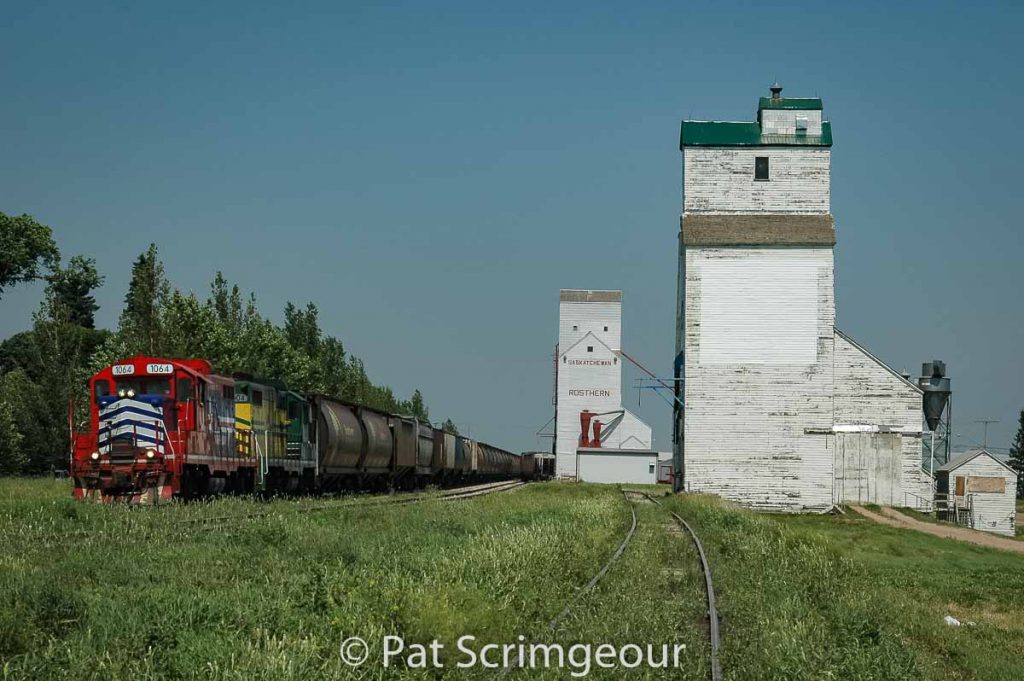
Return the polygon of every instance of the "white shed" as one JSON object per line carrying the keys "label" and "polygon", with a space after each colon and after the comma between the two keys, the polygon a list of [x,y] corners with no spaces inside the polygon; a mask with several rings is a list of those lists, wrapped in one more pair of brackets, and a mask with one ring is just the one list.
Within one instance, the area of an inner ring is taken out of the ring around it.
{"label": "white shed", "polygon": [[955,457],[944,465],[936,469],[936,511],[948,507],[954,514],[951,519],[961,518],[967,524],[975,529],[1013,536],[1015,532],[1015,507],[1017,474],[1009,465],[982,448]]}
{"label": "white shed", "polygon": [[617,449],[603,448],[578,448],[577,453],[577,463],[578,479],[585,482],[604,483],[652,484],[657,483],[658,453],[651,450]]}

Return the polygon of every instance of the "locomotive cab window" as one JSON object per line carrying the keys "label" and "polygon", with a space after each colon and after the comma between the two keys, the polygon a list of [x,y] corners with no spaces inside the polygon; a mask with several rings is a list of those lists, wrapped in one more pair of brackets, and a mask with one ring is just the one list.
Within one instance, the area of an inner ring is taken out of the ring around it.
{"label": "locomotive cab window", "polygon": [[755,157],[755,180],[762,181],[769,181],[769,157]]}
{"label": "locomotive cab window", "polygon": [[263,395],[262,391],[258,390],[251,390],[251,401],[254,406],[262,406],[263,402]]}
{"label": "locomotive cab window", "polygon": [[138,378],[134,378],[118,379],[116,388],[119,394],[122,390],[127,394],[129,391],[136,395],[170,396],[171,390],[171,384],[169,379],[163,378],[142,377]]}
{"label": "locomotive cab window", "polygon": [[94,383],[93,390],[94,399],[95,398],[106,396],[110,394],[110,385],[108,381],[104,380],[98,380]]}
{"label": "locomotive cab window", "polygon": [[223,386],[223,395],[224,399],[230,401],[234,401],[234,388],[231,386]]}
{"label": "locomotive cab window", "polygon": [[184,375],[177,380],[176,389],[177,401],[182,402],[192,399],[191,390],[192,392],[192,379]]}

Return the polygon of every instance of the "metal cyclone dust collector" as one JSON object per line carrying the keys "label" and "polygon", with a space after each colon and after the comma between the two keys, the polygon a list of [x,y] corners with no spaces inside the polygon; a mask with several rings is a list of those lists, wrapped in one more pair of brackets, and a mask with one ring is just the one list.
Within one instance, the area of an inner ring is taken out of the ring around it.
{"label": "metal cyclone dust collector", "polygon": [[[936,430],[942,422],[942,416],[951,396],[950,379],[945,376],[946,367],[944,361],[935,360],[922,364],[922,371],[917,383],[923,392],[923,409],[927,425],[931,433],[931,443],[929,453],[929,474],[934,477],[935,461],[935,448]],[[944,436],[946,444],[946,453],[945,457],[948,461],[948,448],[951,437],[950,424],[947,420]]]}
{"label": "metal cyclone dust collector", "polygon": [[923,399],[923,409],[929,430],[934,431],[939,425],[943,412],[951,394],[950,379],[945,376],[945,362],[938,360],[922,363],[922,370],[919,385],[924,392]]}

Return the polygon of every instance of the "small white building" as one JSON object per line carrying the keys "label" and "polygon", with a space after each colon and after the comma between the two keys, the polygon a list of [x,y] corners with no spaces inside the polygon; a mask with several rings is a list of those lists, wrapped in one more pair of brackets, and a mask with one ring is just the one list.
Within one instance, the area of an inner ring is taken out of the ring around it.
{"label": "small white building", "polygon": [[622,393],[621,322],[622,292],[617,290],[564,289],[560,291],[558,344],[555,354],[555,432],[556,476],[565,479],[577,479],[577,449],[590,447],[596,434],[599,447],[618,450],[650,450],[652,441],[652,430],[648,425],[623,407]]}
{"label": "small white building", "polygon": [[657,483],[658,461],[658,452],[641,450],[597,448],[581,448],[577,448],[577,468],[579,481],[612,484],[618,483],[635,484],[653,484]]}
{"label": "small white building", "polygon": [[936,470],[936,509],[940,514],[947,513],[954,522],[957,517],[974,529],[1012,536],[1015,536],[1017,474],[1007,463],[997,458],[985,449],[979,449],[957,456]]}

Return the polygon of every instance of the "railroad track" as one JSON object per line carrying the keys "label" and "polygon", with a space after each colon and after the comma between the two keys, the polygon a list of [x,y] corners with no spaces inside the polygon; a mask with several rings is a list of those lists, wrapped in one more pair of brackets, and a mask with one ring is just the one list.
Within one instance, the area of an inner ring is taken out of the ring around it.
{"label": "railroad track", "polygon": [[[688,523],[675,512],[669,511],[674,520],[686,530],[692,539],[698,554],[705,580],[705,589],[707,604],[709,635],[711,650],[711,675],[713,681],[722,681],[722,672],[719,658],[720,638],[720,628],[711,570],[702,545],[696,533]],[[660,507],[665,508],[662,503],[646,492],[633,492],[632,494],[640,495]]]}
{"label": "railroad track", "polygon": [[449,501],[472,498],[494,493],[509,491],[529,484],[519,480],[505,480],[496,482],[478,484],[444,490],[437,494],[417,492],[409,493],[362,495],[355,498],[339,500],[300,507],[207,517],[182,519],[164,526],[153,524],[142,526],[122,526],[88,529],[77,529],[64,532],[54,532],[37,538],[59,540],[101,535],[105,536],[119,533],[135,535],[141,532],[147,536],[156,531],[191,529],[209,526],[222,526],[241,521],[300,513],[324,512],[339,509],[354,509],[371,508],[437,501]]}
{"label": "railroad track", "polygon": [[[698,554],[705,579],[705,585],[711,654],[711,673],[712,681],[722,681],[722,673],[719,659],[720,637],[719,621],[710,567],[701,543],[696,533],[686,521],[673,511],[669,511],[674,520],[686,530],[692,539]],[[623,553],[632,539],[637,526],[637,519],[635,506],[636,502],[648,502],[665,509],[663,504],[648,493],[628,490],[621,490],[625,500],[630,504],[631,524],[623,540],[609,560],[574,597],[557,616],[548,623],[546,631],[552,633],[584,595],[591,592]],[[497,679],[503,679],[518,667],[512,666],[503,669],[497,674]]]}
{"label": "railroad track", "polygon": [[257,511],[249,513],[182,520],[182,524],[212,524],[302,512],[312,512],[329,511],[341,508],[368,508],[419,503],[431,501],[445,501],[471,498],[518,488],[528,483],[522,481],[507,480],[490,483],[486,483],[445,490],[438,494],[410,493],[401,493],[393,495],[373,495],[357,499],[317,504],[300,508],[272,511]]}
{"label": "railroad track", "polygon": [[[631,517],[631,524],[623,540],[610,558],[583,588],[579,590],[569,602],[547,625],[545,632],[553,632],[561,621],[567,616],[584,595],[590,593],[624,552],[631,541],[637,528],[637,519],[635,507],[627,492],[623,491],[624,498],[629,502]],[[497,675],[496,679],[503,679],[518,667],[510,666],[502,669]]]}

